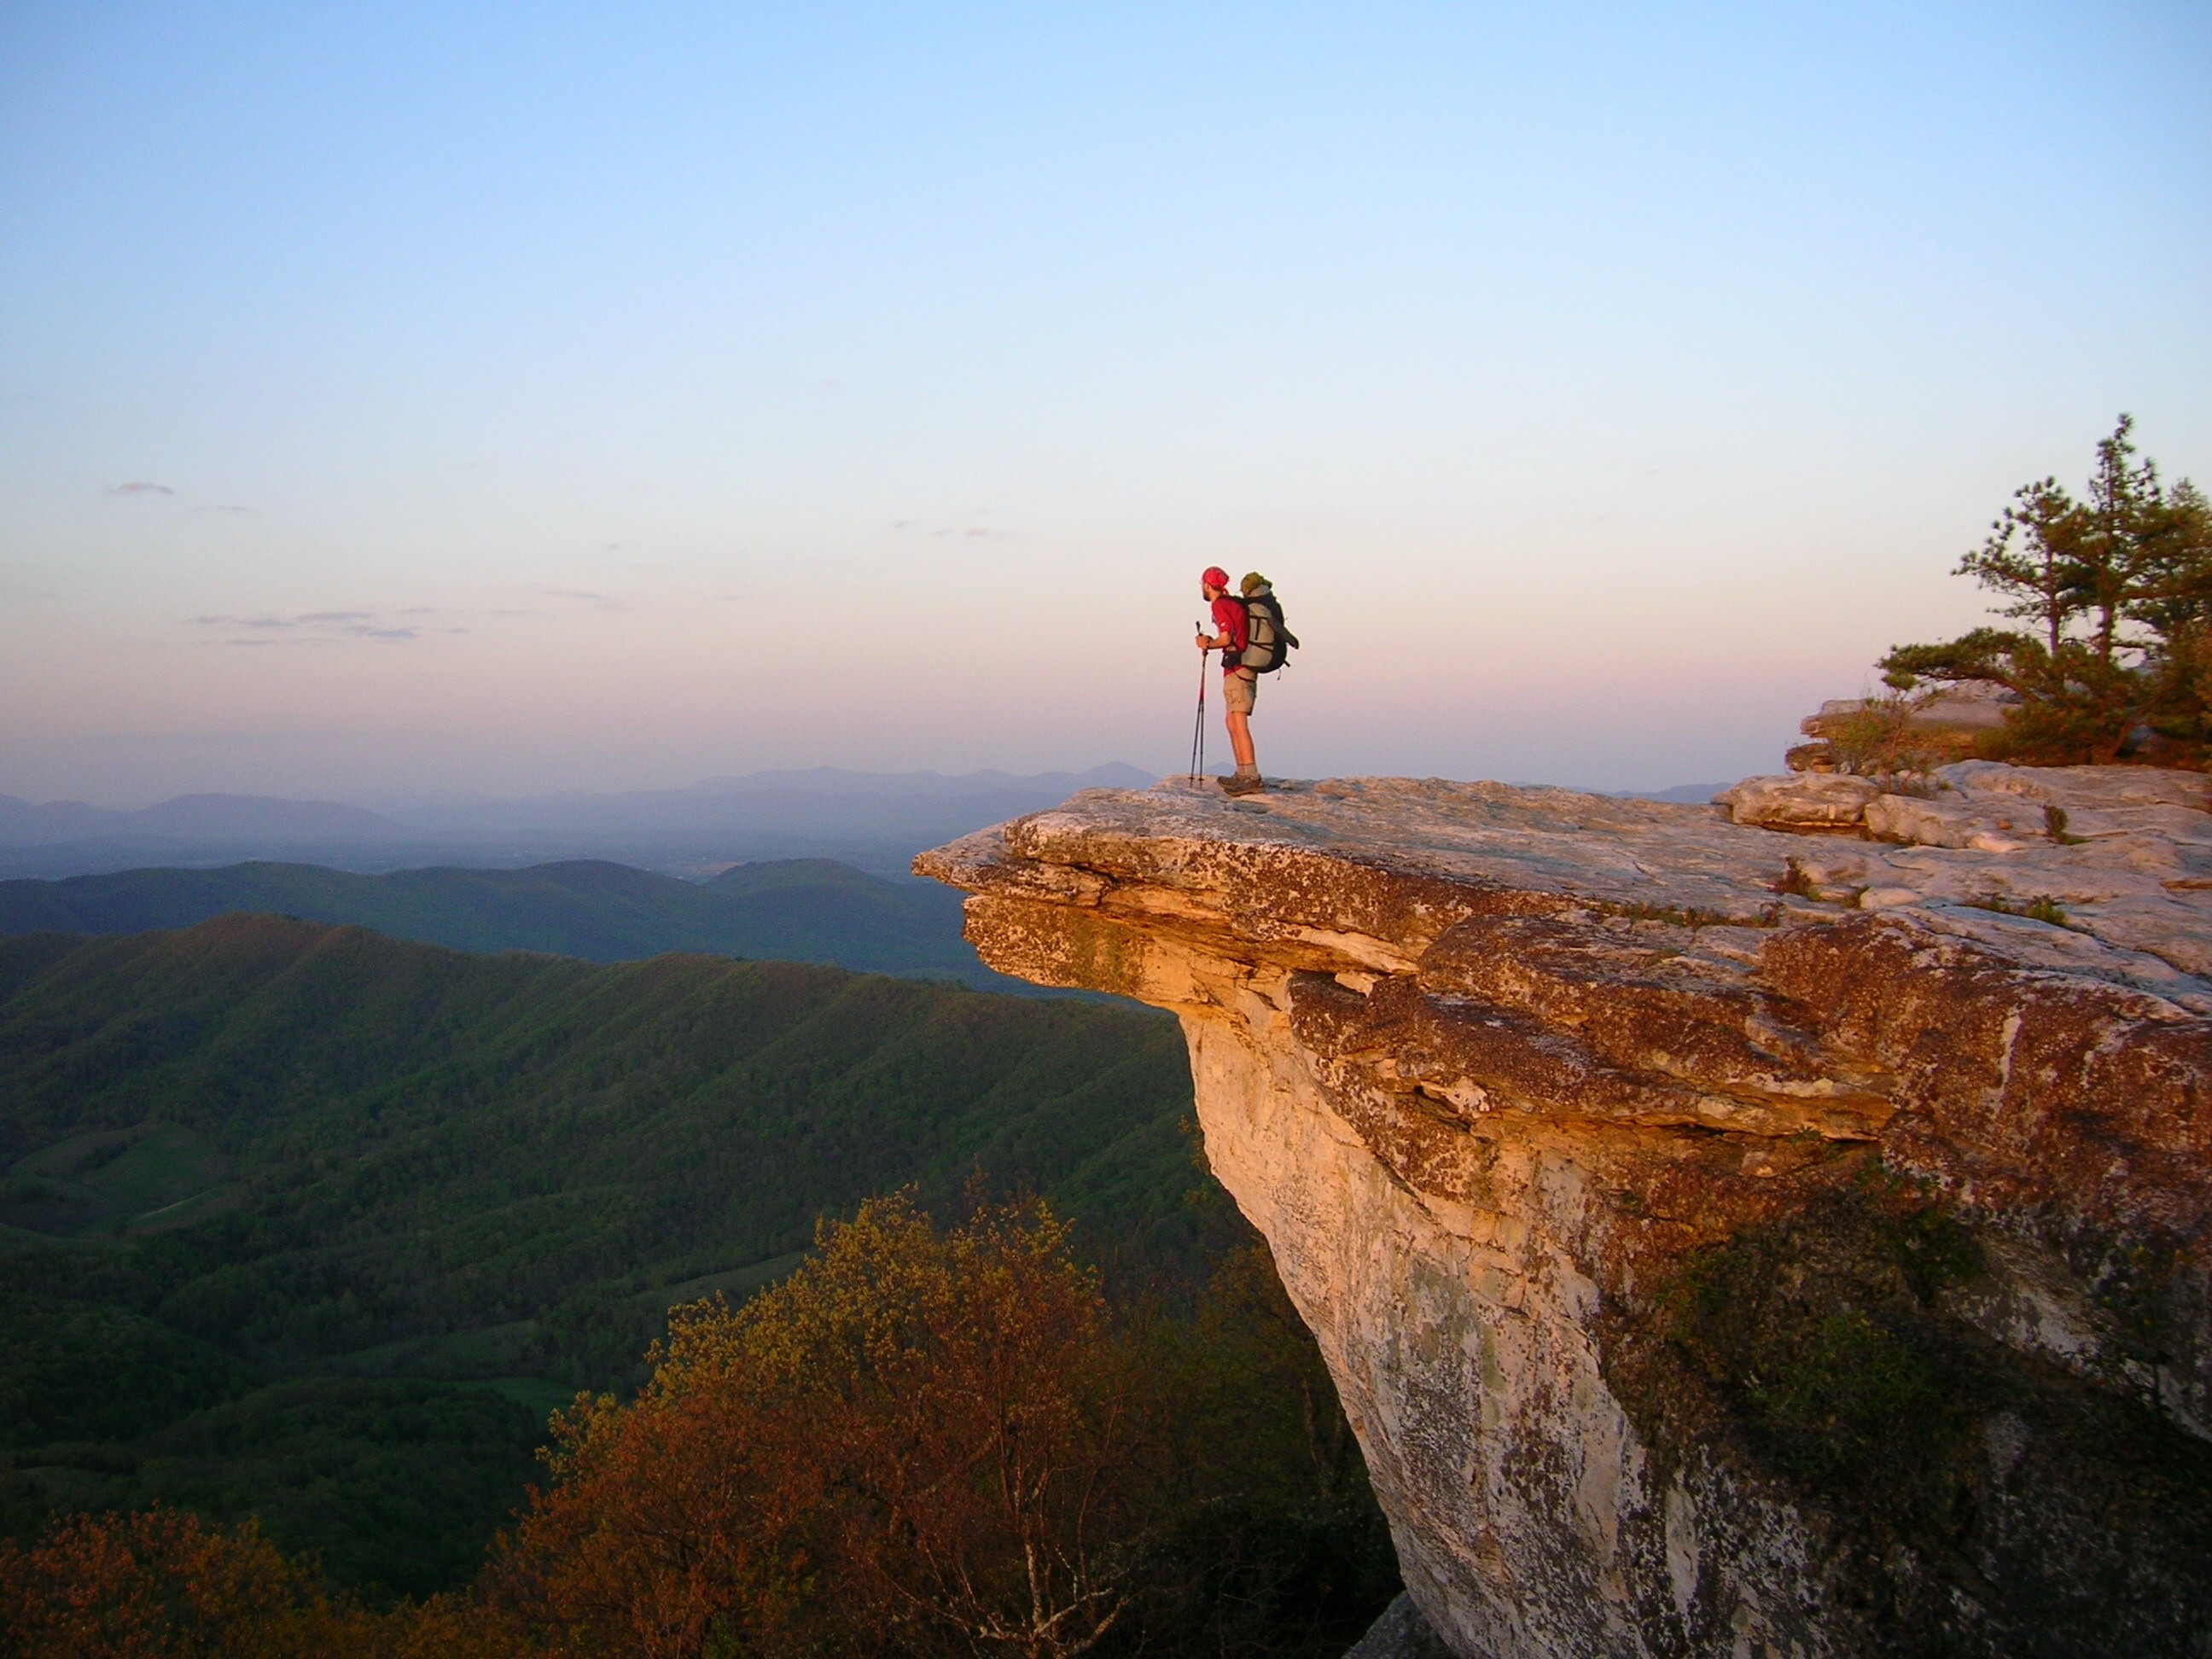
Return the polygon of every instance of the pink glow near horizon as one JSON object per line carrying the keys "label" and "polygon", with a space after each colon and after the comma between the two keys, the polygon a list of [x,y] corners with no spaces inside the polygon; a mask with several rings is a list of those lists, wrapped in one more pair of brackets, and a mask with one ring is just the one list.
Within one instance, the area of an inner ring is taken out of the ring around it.
{"label": "pink glow near horizon", "polygon": [[[2212,474],[2211,15],[2198,8],[2056,6],[2002,21],[1964,5],[1374,10],[968,15],[702,9],[526,19],[490,4],[307,15],[226,3],[113,15],[15,7],[0,35],[0,793],[128,805],[210,788],[368,800],[410,791],[658,787],[769,766],[1030,769],[1179,765],[1188,739],[1196,571],[1210,562],[1273,575],[1307,647],[1255,721],[1264,767],[1289,775],[1400,772],[1651,787],[1769,769],[1819,700],[1861,692],[1881,650],[1978,621],[1979,597],[1947,573],[2018,483],[2053,472],[2073,482],[2121,409],[2170,473]],[[2022,249],[2055,202],[2082,226]]]}

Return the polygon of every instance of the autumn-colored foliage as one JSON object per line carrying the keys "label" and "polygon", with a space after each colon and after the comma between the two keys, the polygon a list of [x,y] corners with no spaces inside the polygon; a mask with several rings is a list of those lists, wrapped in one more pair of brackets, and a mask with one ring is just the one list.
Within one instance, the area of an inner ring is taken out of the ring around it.
{"label": "autumn-colored foliage", "polygon": [[496,1547],[475,1594],[376,1613],[330,1594],[249,1528],[227,1532],[172,1511],[70,1521],[31,1548],[0,1552],[0,1659],[367,1655],[380,1659],[638,1656],[642,1659],[834,1659],[837,1656],[1316,1655],[1338,1653],[1396,1587],[1386,1539],[1327,1378],[1261,1252],[1231,1259],[1195,1311],[1114,1307],[1041,1202],[981,1208],[963,1224],[942,1230],[906,1195],[866,1203],[852,1222],[823,1226],[817,1254],[782,1284],[732,1310],[716,1297],[678,1310],[634,1401],[585,1395],[555,1418],[547,1483]]}
{"label": "autumn-colored foliage", "polygon": [[251,1522],[237,1528],[216,1528],[187,1513],[159,1508],[131,1514],[71,1516],[58,1522],[29,1549],[0,1540],[0,1654],[6,1659],[523,1659],[534,1651],[524,1632],[502,1624],[470,1601],[442,1597],[380,1614],[326,1591],[311,1570],[278,1553]]}
{"label": "autumn-colored foliage", "polygon": [[[1279,1604],[1293,1574],[1309,1597],[1330,1577],[1315,1554],[1382,1554],[1379,1527],[1331,1526],[1326,1517],[1372,1513],[1340,1414],[1293,1321],[1276,1343],[1250,1321],[1117,1317],[1042,1206],[994,1209],[941,1233],[906,1200],[865,1205],[854,1223],[824,1228],[819,1255],[781,1286],[733,1312],[712,1301],[681,1312],[636,1402],[583,1398],[558,1421],[553,1478],[493,1565],[495,1595],[523,1623],[566,1631],[576,1650],[678,1659],[715,1653],[1008,1654],[1028,1659],[1135,1650],[1240,1651],[1249,1633],[1217,1606],[1225,1589],[1243,1596],[1283,1651]],[[1365,1617],[1377,1577],[1339,1565],[1344,1611]],[[1215,1297],[1249,1295],[1255,1275],[1242,1262]],[[1297,1514],[1308,1524],[1292,1541],[1255,1519]],[[1246,1334],[1248,1352],[1221,1340],[1224,1322]],[[1322,1648],[1343,1636],[1306,1619]]]}
{"label": "autumn-colored foliage", "polygon": [[287,1560],[249,1524],[236,1530],[212,1528],[191,1516],[160,1509],[127,1516],[71,1516],[29,1549],[0,1542],[0,1650],[14,1659],[167,1659],[169,1655],[252,1659],[302,1652],[301,1638],[323,1610],[310,1574]]}

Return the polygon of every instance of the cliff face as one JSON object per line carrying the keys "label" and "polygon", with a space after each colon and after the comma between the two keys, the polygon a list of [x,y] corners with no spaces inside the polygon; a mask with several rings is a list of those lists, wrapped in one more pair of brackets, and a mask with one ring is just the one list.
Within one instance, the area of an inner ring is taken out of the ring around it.
{"label": "cliff face", "polygon": [[1723,811],[1493,786],[1375,779],[1293,785],[1240,802],[1186,786],[1097,792],[923,856],[917,868],[968,890],[968,936],[1000,972],[1136,997],[1181,1016],[1212,1167],[1258,1228],[1328,1360],[1394,1528],[1410,1594],[1460,1655],[2207,1653],[2212,1622],[2212,825],[2199,779],[2132,773],[2033,779],[2075,802],[2053,818],[2019,779],[1978,772],[1934,799],[1879,796],[1839,803],[1798,799],[1856,780],[1765,781]]}

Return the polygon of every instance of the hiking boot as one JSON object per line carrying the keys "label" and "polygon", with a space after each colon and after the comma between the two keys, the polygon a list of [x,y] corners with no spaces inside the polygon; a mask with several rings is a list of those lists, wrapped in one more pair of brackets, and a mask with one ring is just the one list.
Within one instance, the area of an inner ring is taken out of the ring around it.
{"label": "hiking boot", "polygon": [[1255,772],[1249,775],[1237,775],[1220,780],[1220,785],[1224,793],[1231,796],[1239,796],[1264,792],[1265,787],[1263,779]]}

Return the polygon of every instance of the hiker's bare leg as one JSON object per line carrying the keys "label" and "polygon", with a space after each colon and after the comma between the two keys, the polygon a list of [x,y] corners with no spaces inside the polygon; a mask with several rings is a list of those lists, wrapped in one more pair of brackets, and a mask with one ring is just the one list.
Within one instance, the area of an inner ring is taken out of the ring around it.
{"label": "hiker's bare leg", "polygon": [[1240,769],[1256,769],[1256,763],[1254,747],[1249,727],[1249,716],[1242,710],[1231,710],[1224,716],[1234,757]]}

